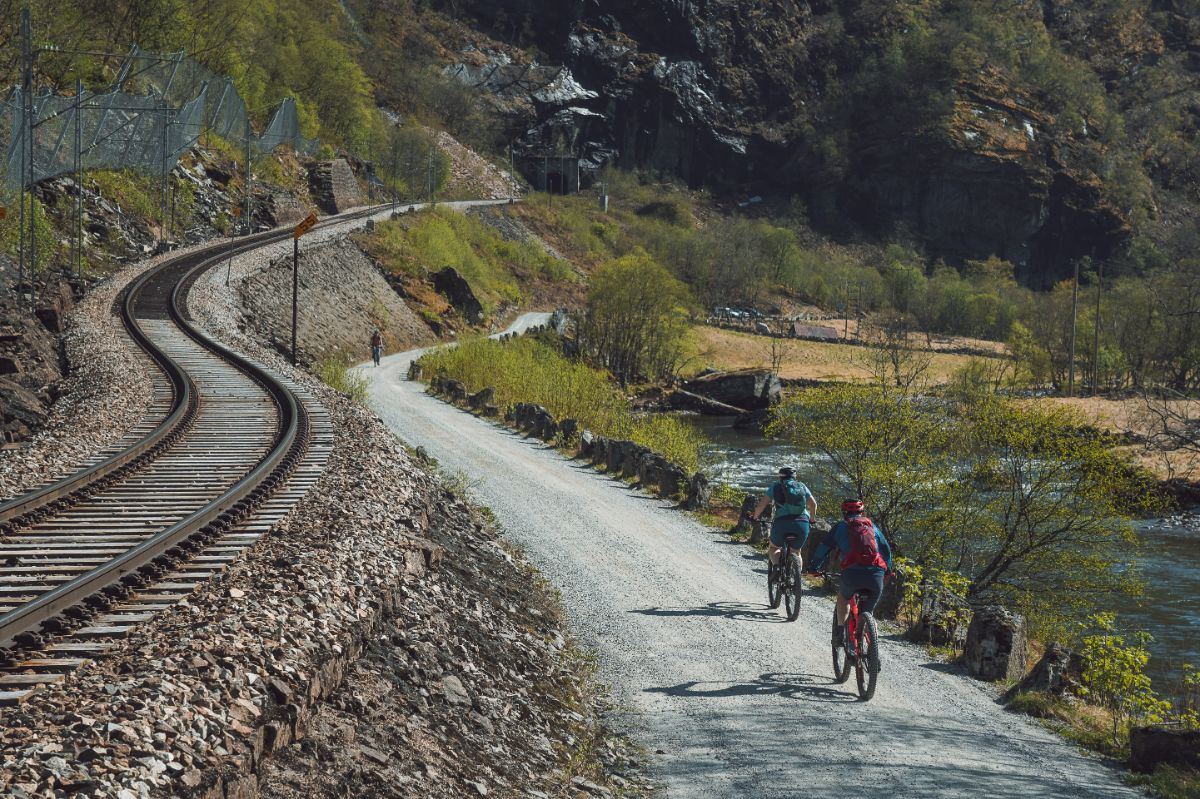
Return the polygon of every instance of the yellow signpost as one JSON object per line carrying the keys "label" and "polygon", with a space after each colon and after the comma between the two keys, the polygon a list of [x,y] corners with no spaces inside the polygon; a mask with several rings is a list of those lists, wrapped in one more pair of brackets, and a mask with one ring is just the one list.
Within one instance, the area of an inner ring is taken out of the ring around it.
{"label": "yellow signpost", "polygon": [[302,236],[313,228],[317,223],[317,218],[315,214],[311,214],[307,217],[295,227],[293,233],[293,238],[297,240]]}

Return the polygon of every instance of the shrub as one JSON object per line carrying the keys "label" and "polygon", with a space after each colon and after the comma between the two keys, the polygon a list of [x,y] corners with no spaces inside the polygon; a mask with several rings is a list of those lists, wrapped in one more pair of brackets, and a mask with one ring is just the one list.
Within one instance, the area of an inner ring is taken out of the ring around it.
{"label": "shrub", "polygon": [[642,251],[608,263],[592,275],[586,311],[579,325],[579,341],[582,350],[598,363],[612,372],[623,385],[644,379],[656,379],[671,373],[679,362],[687,330],[687,309],[691,302],[690,294],[685,286]]}
{"label": "shrub", "polygon": [[523,337],[506,343],[483,338],[469,339],[456,346],[432,351],[421,358],[424,373],[458,379],[474,392],[491,385],[495,390],[497,404],[505,408],[522,401],[540,404],[558,419],[574,418],[584,427],[607,437],[630,439],[659,453],[689,471],[698,469],[702,436],[694,426],[675,416],[635,417],[627,398],[614,387],[604,372],[567,358],[556,350],[531,338]]}
{"label": "shrub", "polygon": [[1108,709],[1112,714],[1112,736],[1115,742],[1121,737],[1122,725],[1127,728],[1134,719],[1158,722],[1169,709],[1169,703],[1158,698],[1151,686],[1150,677],[1144,673],[1150,656],[1145,647],[1151,638],[1145,633],[1137,633],[1133,644],[1127,644],[1124,637],[1113,633],[1114,614],[1103,614],[1092,617],[1093,622],[1102,629],[1101,634],[1090,636],[1084,640],[1082,655],[1084,661],[1082,693],[1092,702]]}
{"label": "shrub", "polygon": [[321,356],[313,365],[313,372],[332,388],[361,404],[365,404],[367,396],[368,379],[360,373],[352,370],[353,360],[347,353],[336,352]]}

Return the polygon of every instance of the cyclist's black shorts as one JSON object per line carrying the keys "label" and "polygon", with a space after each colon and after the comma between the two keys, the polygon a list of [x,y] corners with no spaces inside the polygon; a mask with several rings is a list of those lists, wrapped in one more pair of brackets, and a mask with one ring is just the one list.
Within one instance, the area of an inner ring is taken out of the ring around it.
{"label": "cyclist's black shorts", "polygon": [[872,567],[850,567],[842,572],[839,590],[840,596],[844,599],[849,599],[859,592],[865,592],[865,596],[859,601],[859,612],[872,612],[877,603],[883,590],[884,576],[883,571]]}

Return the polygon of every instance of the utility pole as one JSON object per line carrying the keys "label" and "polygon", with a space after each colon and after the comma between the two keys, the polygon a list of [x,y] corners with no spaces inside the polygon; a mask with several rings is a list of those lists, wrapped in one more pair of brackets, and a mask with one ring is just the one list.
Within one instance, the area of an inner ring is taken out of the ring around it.
{"label": "utility pole", "polygon": [[291,338],[291,362],[293,366],[297,365],[297,329],[298,307],[298,277],[299,235],[294,235],[293,266],[292,303]]}
{"label": "utility pole", "polygon": [[1074,397],[1075,362],[1078,297],[1080,262],[1076,260],[1074,270],[1074,278],[1072,298],[1072,309],[1071,322],[1068,388],[1067,397]]}
{"label": "utility pole", "polygon": [[1092,365],[1092,396],[1096,396],[1098,392],[1098,379],[1099,373],[1098,364],[1101,312],[1101,301],[1103,285],[1103,261],[1099,261],[1098,269],[1096,303],[1094,325],[1094,335]]}
{"label": "utility pole", "polygon": [[243,213],[247,236],[253,233],[251,206],[251,127],[248,113],[245,122],[246,158],[245,189],[245,207]]}
{"label": "utility pole", "polygon": [[392,216],[395,216],[397,212],[397,204],[398,200],[397,187],[399,183],[399,144],[393,139],[392,156],[392,168],[393,184],[391,188],[392,202]]}
{"label": "utility pole", "polygon": [[83,92],[81,79],[77,78],[76,83],[76,107],[74,123],[75,138],[73,152],[73,164],[75,172],[76,194],[74,227],[75,239],[75,261],[74,265],[77,278],[82,278],[83,271],[82,267],[83,259],[82,252],[83,242],[82,238],[83,190],[81,139],[82,132],[81,117]]}
{"label": "utility pole", "polygon": [[847,279],[844,286],[843,310],[844,316],[844,331],[843,340],[848,341],[849,302],[849,280]]}
{"label": "utility pole", "polygon": [[164,101],[163,106],[163,115],[161,137],[161,148],[160,157],[162,176],[162,181],[160,185],[160,232],[159,251],[165,251],[167,239],[168,166],[167,161],[169,113],[168,108]]}
{"label": "utility pole", "polygon": [[[26,267],[25,220],[26,189],[25,184],[28,166],[28,174],[32,174],[32,58],[32,42],[30,9],[26,5],[21,12],[22,61],[22,93],[21,162],[19,228],[19,258],[18,293],[25,276]],[[30,242],[35,239],[35,225],[33,215],[33,185],[31,179],[29,183],[30,203]],[[32,253],[29,268],[32,276]],[[30,281],[32,297],[32,277]],[[28,151],[29,163],[26,158]]]}

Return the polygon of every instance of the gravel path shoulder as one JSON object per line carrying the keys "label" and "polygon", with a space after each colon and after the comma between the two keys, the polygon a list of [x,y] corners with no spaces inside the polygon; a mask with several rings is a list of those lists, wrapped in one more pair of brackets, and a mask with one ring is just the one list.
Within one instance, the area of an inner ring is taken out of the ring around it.
{"label": "gravel path shoulder", "polygon": [[513,538],[559,590],[573,628],[601,655],[600,677],[616,688],[630,726],[657,757],[654,770],[672,797],[774,797],[851,795],[869,797],[1130,797],[1142,794],[1122,784],[1117,773],[1029,720],[1001,709],[992,687],[965,678],[930,660],[920,648],[890,636],[884,643],[884,668],[874,701],[859,703],[851,685],[835,685],[831,675],[829,629],[832,604],[809,594],[796,624],[784,623],[782,612],[765,608],[765,566],[760,556],[671,507],[507,429],[471,416],[424,393],[422,385],[404,380],[410,356],[395,355],[380,368],[361,368],[371,382],[371,404],[393,430],[471,481],[475,498],[492,509]]}

